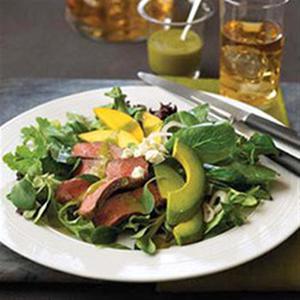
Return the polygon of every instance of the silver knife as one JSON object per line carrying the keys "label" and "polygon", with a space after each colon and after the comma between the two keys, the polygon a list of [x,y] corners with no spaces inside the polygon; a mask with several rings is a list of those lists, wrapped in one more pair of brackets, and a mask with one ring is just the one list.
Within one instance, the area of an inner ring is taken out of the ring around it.
{"label": "silver knife", "polygon": [[225,118],[234,122],[239,121],[258,131],[269,134],[290,146],[300,150],[300,138],[295,131],[291,129],[247,111],[222,100],[221,99],[197,90],[190,89],[184,86],[170,81],[158,76],[142,72],[138,72],[138,77],[148,84],[160,87],[172,93],[183,97],[196,104],[203,103],[207,103],[210,105],[210,109],[216,114],[223,118]]}
{"label": "silver knife", "polygon": [[[236,128],[241,133],[249,137],[249,132],[253,132],[250,128],[270,134],[270,135],[279,139],[287,144],[280,143],[282,147],[277,147],[280,155],[268,157],[300,177],[300,168],[299,151],[300,145],[299,136],[294,131],[271,121],[265,119],[255,114],[250,113],[242,109],[236,107],[211,95],[202,92],[198,90],[193,90],[160,77],[150,74],[142,72],[138,72],[138,77],[147,83],[161,88],[176,95],[184,98],[197,105],[204,103],[208,103],[212,112],[216,116],[227,119],[233,122]],[[285,146],[293,144],[292,154],[291,154],[281,149],[291,149]],[[286,135],[290,135],[288,139],[285,138]],[[280,134],[276,131],[279,130]]]}

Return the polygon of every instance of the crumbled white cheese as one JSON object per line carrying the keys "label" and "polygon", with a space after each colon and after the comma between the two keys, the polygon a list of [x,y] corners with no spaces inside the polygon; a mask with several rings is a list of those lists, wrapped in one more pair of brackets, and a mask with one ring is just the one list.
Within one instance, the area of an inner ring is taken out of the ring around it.
{"label": "crumbled white cheese", "polygon": [[134,152],[133,149],[129,148],[125,148],[122,152],[121,157],[123,159],[130,158],[134,156]]}
{"label": "crumbled white cheese", "polygon": [[163,144],[163,140],[158,138],[156,135],[151,134],[146,138],[144,138],[142,142],[137,146],[133,149],[133,156],[135,157],[144,156],[145,158],[148,162],[156,164],[162,162],[165,158],[168,152]]}
{"label": "crumbled white cheese", "polygon": [[145,159],[149,162],[154,164],[158,164],[164,161],[165,157],[163,153],[157,150],[153,149],[154,150],[148,150],[145,155]]}
{"label": "crumbled white cheese", "polygon": [[135,179],[143,178],[145,174],[145,169],[140,166],[138,166],[134,168],[131,174],[131,177]]}

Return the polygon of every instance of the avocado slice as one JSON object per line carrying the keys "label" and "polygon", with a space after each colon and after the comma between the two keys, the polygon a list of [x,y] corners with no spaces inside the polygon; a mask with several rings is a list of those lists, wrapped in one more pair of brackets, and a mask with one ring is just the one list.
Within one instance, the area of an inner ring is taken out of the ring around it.
{"label": "avocado slice", "polygon": [[204,225],[202,212],[199,208],[199,212],[196,213],[192,218],[185,222],[181,223],[174,227],[173,232],[173,234],[175,238],[175,240],[178,245],[182,245],[192,243],[201,240],[203,236],[204,229]]}
{"label": "avocado slice", "polygon": [[205,174],[200,159],[194,150],[177,139],[174,144],[172,156],[183,166],[186,176],[186,181],[184,185],[178,189],[171,191],[167,194],[167,208],[166,217],[167,223],[173,226],[190,219],[198,210],[204,193],[205,185]]}
{"label": "avocado slice", "polygon": [[170,165],[167,161],[166,161],[154,166],[154,171],[160,193],[163,198],[166,199],[168,198],[168,193],[178,189],[182,187],[185,183],[183,179]]}

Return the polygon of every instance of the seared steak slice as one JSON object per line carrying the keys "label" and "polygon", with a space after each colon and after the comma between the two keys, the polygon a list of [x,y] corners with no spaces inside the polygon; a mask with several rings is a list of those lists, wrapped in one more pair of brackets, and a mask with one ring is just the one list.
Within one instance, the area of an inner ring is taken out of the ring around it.
{"label": "seared steak slice", "polygon": [[145,171],[144,176],[142,177],[147,178],[148,176],[148,169],[149,165],[143,157],[133,157],[135,158],[120,159],[116,159],[109,162],[106,169],[106,174],[107,178],[126,177],[131,177],[131,175],[133,171],[136,167],[140,167],[144,169]]}
{"label": "seared steak slice", "polygon": [[[143,214],[144,210],[141,202],[141,198],[143,193],[143,188],[139,188],[134,190],[121,193],[115,195],[106,200],[105,204],[97,210],[93,219],[94,224],[99,226],[100,225],[111,226],[116,225],[128,217],[133,214]],[[149,185],[149,190],[153,195],[155,199],[156,206],[162,205],[163,200],[160,194],[156,185],[153,183]]]}
{"label": "seared steak slice", "polygon": [[104,147],[109,147],[109,151],[113,159],[117,159],[121,157],[122,151],[122,149],[117,146],[113,144],[108,144],[104,142],[95,142],[91,143],[83,142],[84,143],[79,143],[75,144],[72,150],[72,155],[78,157],[90,159],[98,159],[101,153],[101,148]]}
{"label": "seared steak slice", "polygon": [[94,158],[98,158],[100,154],[100,150],[103,145],[103,143],[101,142],[96,142],[92,143],[78,143],[74,145],[72,151],[72,155],[78,157],[93,159]]}
{"label": "seared steak slice", "polygon": [[63,203],[73,200],[77,198],[83,193],[87,190],[91,183],[83,179],[79,178],[72,178],[74,179],[67,180],[62,182],[58,187],[56,191],[55,198],[58,202]]}
{"label": "seared steak slice", "polygon": [[96,209],[97,208],[102,206],[107,198],[108,198],[116,191],[127,186],[129,181],[128,178],[115,178],[108,180],[103,181],[98,184],[100,184],[98,188],[93,192],[89,194],[84,198],[82,202],[79,210],[79,214],[87,218],[92,218]]}
{"label": "seared steak slice", "polygon": [[[137,158],[133,158],[112,160],[113,161],[109,162],[106,168],[106,175],[107,177],[102,183],[97,190],[92,193],[87,195],[83,200],[79,210],[79,214],[87,218],[93,218],[95,210],[103,205],[106,199],[110,197],[113,193],[119,190],[131,188],[139,186],[143,184],[146,180],[148,176],[148,163],[141,157]],[[133,171],[135,167],[142,167],[145,171],[144,176],[139,178],[134,178],[131,176]]]}

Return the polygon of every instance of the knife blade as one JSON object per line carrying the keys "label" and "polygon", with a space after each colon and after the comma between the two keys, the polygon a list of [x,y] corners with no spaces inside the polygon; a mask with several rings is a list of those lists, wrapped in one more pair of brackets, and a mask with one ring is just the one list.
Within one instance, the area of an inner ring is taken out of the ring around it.
{"label": "knife blade", "polygon": [[221,99],[197,90],[191,89],[179,84],[170,81],[158,76],[143,72],[138,72],[138,77],[148,84],[157,86],[167,91],[180,96],[196,104],[202,103],[206,103],[210,105],[210,109],[216,114],[234,122],[238,121],[243,122],[250,127],[258,131],[269,134],[290,146],[300,150],[300,139],[296,132],[291,129],[257,115],[235,106]]}

